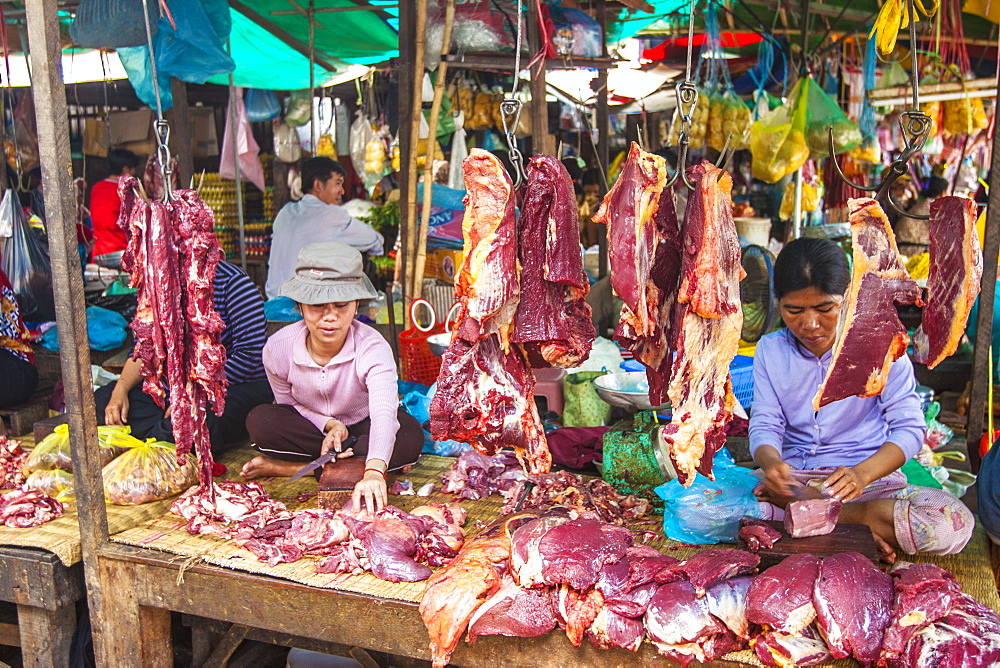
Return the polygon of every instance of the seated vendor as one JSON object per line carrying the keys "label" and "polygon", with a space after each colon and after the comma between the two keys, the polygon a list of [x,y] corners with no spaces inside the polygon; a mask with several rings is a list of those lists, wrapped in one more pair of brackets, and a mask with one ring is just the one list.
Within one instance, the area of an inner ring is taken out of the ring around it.
{"label": "seated vendor", "polygon": [[[246,480],[266,476],[291,476],[312,460],[333,449],[337,454],[338,477],[352,481],[356,508],[363,498],[368,508],[381,507],[387,503],[386,471],[416,462],[423,446],[423,433],[418,422],[398,407],[397,372],[390,345],[376,330],[355,320],[359,302],[376,298],[376,290],[362,270],[362,254],[340,241],[309,244],[299,252],[295,275],[281,286],[279,294],[295,300],[304,320],[285,327],[269,339],[263,351],[264,364],[278,405],[258,406],[247,418],[247,427],[256,448],[263,454],[246,463],[241,474]],[[348,438],[357,439],[345,446]]]}
{"label": "seated vendor", "polygon": [[812,401],[830,366],[840,311],[851,276],[845,254],[834,242],[823,239],[800,238],[787,244],[774,263],[774,287],[785,328],[761,338],[754,357],[754,393],[749,432],[751,453],[763,472],[763,482],[758,491],[767,519],[782,519],[785,506],[798,494],[820,495],[818,491],[803,484],[821,480],[825,493],[845,502],[839,522],[869,525],[884,559],[894,562],[897,548],[907,553],[953,554],[962,550],[971,537],[975,519],[961,501],[941,490],[909,485],[899,468],[920,450],[926,430],[911,362],[905,354],[891,366],[885,387],[880,395],[868,398],[852,397],[813,410]]}
{"label": "seated vendor", "polygon": [[11,285],[5,273],[0,269],[0,408],[9,408],[26,402],[36,390],[39,378],[34,362],[34,353],[29,341],[29,335],[21,316],[18,303]]}
{"label": "seated vendor", "polygon": [[[261,295],[247,274],[238,267],[226,262],[219,262],[214,280],[214,307],[226,326],[222,334],[222,343],[227,355],[225,370],[228,383],[224,414],[218,418],[212,410],[207,411],[206,422],[209,430],[213,454],[218,455],[227,447],[245,440],[247,436],[245,424],[248,413],[256,406],[271,403],[274,399],[264,371],[261,355],[266,338],[266,323]],[[132,435],[140,439],[154,438],[174,443],[169,407],[161,408],[143,390],[138,361],[131,358],[126,362],[118,382],[102,387],[94,393],[98,424],[130,426]]]}

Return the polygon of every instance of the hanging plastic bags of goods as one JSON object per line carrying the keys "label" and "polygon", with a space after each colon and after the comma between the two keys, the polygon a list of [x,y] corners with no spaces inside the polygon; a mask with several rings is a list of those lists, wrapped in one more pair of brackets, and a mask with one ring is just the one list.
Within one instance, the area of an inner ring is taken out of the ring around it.
{"label": "hanging plastic bags of goods", "polygon": [[0,202],[0,218],[7,220],[0,227],[10,227],[13,235],[6,241],[0,261],[0,269],[7,276],[19,306],[22,318],[25,322],[46,322],[55,320],[54,299],[52,289],[52,272],[49,256],[29,226],[13,189],[8,189]]}
{"label": "hanging plastic bags of goods", "polygon": [[164,110],[172,106],[170,77],[201,85],[213,76],[234,71],[236,65],[223,46],[233,27],[227,0],[169,0],[171,15],[160,18],[156,33],[153,37],[153,50],[156,58],[158,97],[154,88],[149,58],[149,49],[144,39],[141,46],[118,49],[118,54],[139,99],[155,109],[157,96]]}
{"label": "hanging plastic bags of goods", "polygon": [[274,132],[274,149],[276,159],[284,163],[295,163],[302,157],[302,151],[297,131],[287,123],[283,122],[276,125]]}
{"label": "hanging plastic bags of goods", "polygon": [[[966,95],[959,99],[949,100],[944,101],[942,110],[943,128],[946,133],[951,135],[974,134],[987,128],[989,124],[981,98],[974,98]],[[948,69],[948,76],[942,78],[942,82],[964,82],[964,79],[956,66],[952,65]]]}
{"label": "hanging plastic bags of goods", "polygon": [[542,5],[542,20],[547,37],[546,58],[589,57],[600,57],[604,55],[604,47],[601,27],[597,21],[581,10],[562,6],[559,0]]}
{"label": "hanging plastic bags of goods", "polygon": [[730,149],[739,150],[748,148],[747,134],[752,122],[750,110],[731,88],[710,96],[710,107],[706,137],[706,143],[710,148],[721,152],[725,147],[728,137]]}
{"label": "hanging plastic bags of goods", "polygon": [[809,159],[809,151],[804,132],[804,113],[797,113],[792,102],[795,98],[794,91],[788,102],[754,123],[750,130],[750,148],[752,155],[752,176],[767,183],[776,183],[784,177],[794,172]]}
{"label": "hanging plastic bags of goods", "polygon": [[247,116],[250,122],[262,122],[272,120],[278,118],[281,113],[281,104],[274,92],[269,90],[253,89],[248,89],[245,96],[245,104],[247,112]]}
{"label": "hanging plastic bags of goods", "polygon": [[[909,27],[910,21],[910,11],[908,5],[909,0],[887,0],[880,9],[868,38],[875,37],[876,45],[879,54],[884,57],[889,56],[895,48],[898,35],[900,31]],[[940,0],[913,0],[914,20],[919,21],[921,17],[929,18],[934,16],[940,6]]]}
{"label": "hanging plastic bags of goods", "polygon": [[830,97],[811,77],[806,77],[797,84],[798,92],[796,105],[804,108],[804,117],[806,141],[813,154],[818,157],[828,156],[829,152],[829,136],[832,128],[833,141],[837,152],[846,152],[860,144],[862,139],[860,131],[841,109],[835,100]]}
{"label": "hanging plastic bags of goods", "polygon": [[[85,48],[100,49],[98,48],[112,49],[141,46],[147,43],[143,5],[141,1],[131,0],[81,0],[76,9],[74,19],[70,26],[70,35],[75,45]],[[150,28],[155,33],[159,16],[157,2],[148,2]]]}
{"label": "hanging plastic bags of goods", "polygon": [[235,180],[236,176],[235,162],[239,161],[241,178],[252,183],[261,191],[265,191],[265,182],[262,165],[259,158],[259,147],[253,135],[243,99],[242,88],[234,88],[230,103],[233,107],[228,110],[220,161],[219,174],[222,178]]}

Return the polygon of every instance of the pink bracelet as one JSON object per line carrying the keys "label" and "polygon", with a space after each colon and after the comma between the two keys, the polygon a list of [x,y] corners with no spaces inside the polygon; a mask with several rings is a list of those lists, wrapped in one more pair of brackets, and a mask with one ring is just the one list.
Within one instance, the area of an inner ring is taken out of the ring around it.
{"label": "pink bracelet", "polygon": [[379,473],[383,478],[384,480],[386,477],[386,473],[376,468],[366,468],[363,472],[363,477],[367,472],[372,471]]}

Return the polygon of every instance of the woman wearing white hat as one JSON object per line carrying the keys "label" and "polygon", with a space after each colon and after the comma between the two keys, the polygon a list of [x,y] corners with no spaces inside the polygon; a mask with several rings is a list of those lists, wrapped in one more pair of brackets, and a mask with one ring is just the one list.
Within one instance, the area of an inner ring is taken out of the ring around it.
{"label": "woman wearing white hat", "polygon": [[[378,331],[354,319],[359,301],[377,297],[373,285],[363,272],[360,252],[341,242],[326,242],[307,245],[299,254],[295,275],[282,286],[279,293],[296,301],[304,320],[284,328],[270,338],[263,350],[263,361],[277,404],[256,407],[247,418],[247,430],[260,454],[244,466],[240,474],[246,479],[268,476],[288,476],[331,449],[338,453],[335,466],[356,481],[353,499],[356,508],[363,499],[369,508],[380,508],[387,503],[386,471],[416,462],[423,444],[423,433],[417,421],[399,408],[396,370],[390,346]],[[357,439],[351,446],[342,447],[348,438]]]}

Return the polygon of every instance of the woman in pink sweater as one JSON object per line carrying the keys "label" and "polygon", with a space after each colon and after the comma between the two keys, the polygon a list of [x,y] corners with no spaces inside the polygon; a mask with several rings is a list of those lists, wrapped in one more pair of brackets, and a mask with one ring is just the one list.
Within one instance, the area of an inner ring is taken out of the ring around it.
{"label": "woman in pink sweater", "polygon": [[389,344],[375,329],[354,320],[359,301],[377,297],[373,286],[362,270],[362,257],[354,248],[336,241],[307,245],[298,256],[295,276],[282,286],[279,294],[296,300],[304,320],[284,328],[270,338],[262,351],[264,364],[277,404],[257,406],[247,417],[247,428],[256,449],[262,453],[246,464],[240,473],[245,479],[292,475],[312,460],[332,450],[338,453],[334,464],[343,478],[355,483],[353,499],[357,508],[363,499],[369,508],[382,508],[388,499],[384,472],[416,462],[424,442],[420,425],[399,407],[396,369]]}

